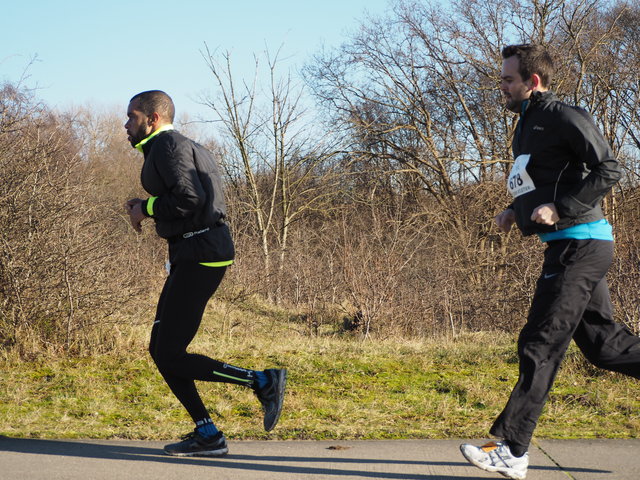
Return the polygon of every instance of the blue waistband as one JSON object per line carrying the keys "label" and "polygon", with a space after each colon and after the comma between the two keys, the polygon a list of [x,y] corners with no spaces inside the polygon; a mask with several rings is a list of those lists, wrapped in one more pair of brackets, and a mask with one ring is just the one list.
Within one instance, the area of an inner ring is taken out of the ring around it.
{"label": "blue waistband", "polygon": [[605,218],[594,222],[576,225],[563,230],[559,230],[554,232],[538,234],[542,242],[546,242],[563,239],[573,239],[584,240],[591,239],[613,241],[612,227]]}

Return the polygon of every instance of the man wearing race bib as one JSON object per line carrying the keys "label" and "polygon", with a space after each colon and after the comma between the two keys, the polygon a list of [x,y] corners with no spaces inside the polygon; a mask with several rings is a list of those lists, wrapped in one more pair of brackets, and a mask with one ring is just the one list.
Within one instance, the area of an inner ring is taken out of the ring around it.
{"label": "man wearing race bib", "polygon": [[468,461],[484,470],[500,473],[508,478],[525,479],[528,465],[528,446],[561,362],[572,338],[589,361],[598,367],[640,378],[640,338],[614,321],[606,274],[613,258],[612,228],[604,217],[600,202],[621,177],[621,170],[609,146],[586,110],[563,103],[548,89],[554,69],[552,59],[544,47],[537,45],[513,45],[502,50],[501,88],[507,109],[521,115],[511,144],[515,161],[506,185],[514,198],[512,204],[495,218],[496,223],[502,231],[509,232],[514,222],[525,236],[537,234],[546,245],[542,270],[538,280],[526,324],[520,334],[518,344],[520,366],[519,377],[506,406],[491,428],[489,433],[502,439],[479,447],[467,444],[460,447]]}

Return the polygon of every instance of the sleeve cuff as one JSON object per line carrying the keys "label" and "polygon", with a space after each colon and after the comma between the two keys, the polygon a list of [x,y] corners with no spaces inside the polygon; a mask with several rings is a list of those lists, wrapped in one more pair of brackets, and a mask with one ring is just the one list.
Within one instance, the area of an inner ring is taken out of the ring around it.
{"label": "sleeve cuff", "polygon": [[559,217],[562,218],[567,216],[571,216],[568,208],[563,205],[560,201],[553,202],[553,203],[556,209],[556,211]]}
{"label": "sleeve cuff", "polygon": [[153,210],[154,204],[155,202],[158,197],[157,196],[153,196],[142,202],[141,207],[143,215],[147,217],[153,217],[154,213],[154,208]]}

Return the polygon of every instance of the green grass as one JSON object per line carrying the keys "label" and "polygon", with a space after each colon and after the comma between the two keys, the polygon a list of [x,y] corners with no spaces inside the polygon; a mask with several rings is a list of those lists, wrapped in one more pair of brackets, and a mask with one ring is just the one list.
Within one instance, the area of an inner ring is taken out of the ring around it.
{"label": "green grass", "polygon": [[[473,334],[447,339],[417,341],[404,339],[364,340],[329,333],[309,338],[304,324],[287,318],[283,312],[266,311],[261,314],[213,304],[192,350],[250,369],[287,366],[290,376],[284,412],[277,428],[268,435],[262,429],[260,406],[250,391],[234,385],[199,383],[200,391],[216,423],[230,439],[368,439],[486,437],[488,429],[506,401],[518,374],[514,337]],[[189,418],[163,382],[146,353],[147,331],[138,331],[132,344],[109,355],[69,359],[53,357],[29,363],[7,355],[0,363],[0,435],[48,438],[107,438],[172,439],[192,428]],[[640,438],[640,382],[618,375],[602,372],[587,365],[573,346],[559,375],[535,435],[541,438]]]}

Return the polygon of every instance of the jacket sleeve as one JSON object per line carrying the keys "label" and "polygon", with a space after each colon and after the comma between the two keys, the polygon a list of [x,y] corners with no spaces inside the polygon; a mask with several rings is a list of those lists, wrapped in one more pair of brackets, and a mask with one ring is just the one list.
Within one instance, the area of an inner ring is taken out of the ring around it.
{"label": "jacket sleeve", "polygon": [[584,165],[588,173],[576,186],[562,197],[556,200],[555,204],[560,217],[576,217],[596,207],[621,177],[621,169],[607,142],[595,124],[591,116],[584,110],[576,108],[566,111],[563,115],[563,124],[562,129],[566,132],[569,145],[577,159]]}
{"label": "jacket sleeve", "polygon": [[[206,200],[206,193],[200,181],[196,168],[193,153],[190,142],[177,142],[172,138],[168,136],[158,138],[158,144],[153,146],[152,155],[156,170],[161,179],[165,189],[153,200],[153,218],[161,220],[170,220],[189,217],[198,211],[204,204]],[[143,210],[146,205],[147,200],[143,206]]]}

